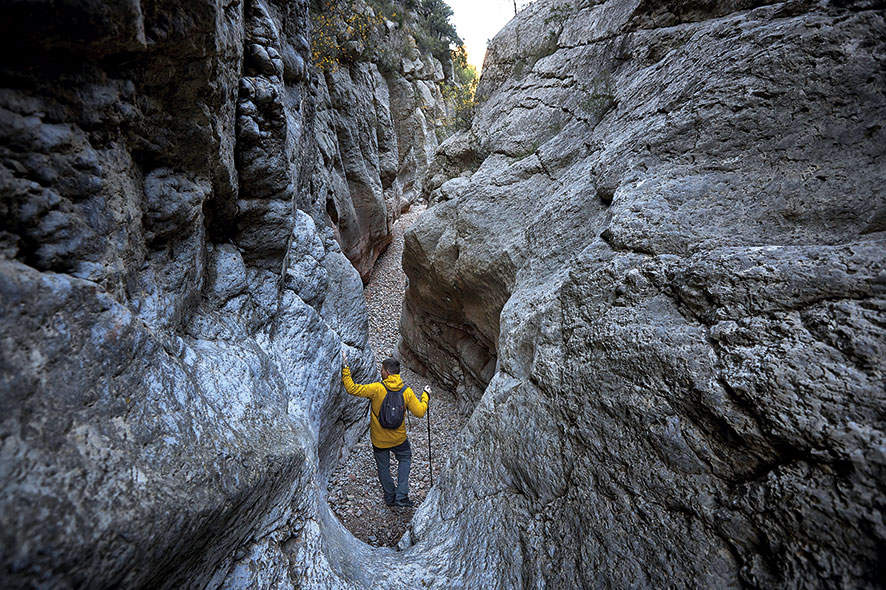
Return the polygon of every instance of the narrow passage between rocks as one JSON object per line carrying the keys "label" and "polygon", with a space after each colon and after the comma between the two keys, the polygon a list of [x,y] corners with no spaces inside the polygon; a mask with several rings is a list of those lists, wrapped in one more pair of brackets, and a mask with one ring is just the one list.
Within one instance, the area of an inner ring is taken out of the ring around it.
{"label": "narrow passage between rocks", "polygon": [[[428,463],[428,439],[427,418],[419,419],[407,412],[407,430],[412,449],[412,463],[410,475],[410,498],[416,503],[413,509],[389,507],[385,505],[370,442],[368,430],[333,473],[327,488],[330,506],[343,525],[359,539],[373,546],[395,546],[404,533],[415,511],[427,495],[431,485]],[[414,207],[394,224],[392,243],[376,262],[364,293],[369,313],[369,339],[377,361],[376,380],[380,380],[380,362],[395,353],[399,337],[399,323],[406,282],[401,263],[405,233],[425,208]],[[454,395],[403,366],[401,375],[406,384],[419,394],[427,384],[431,387],[429,411],[431,424],[432,466],[435,480],[450,455],[456,436],[468,418],[458,412]],[[397,460],[391,455],[391,471],[396,482]]]}

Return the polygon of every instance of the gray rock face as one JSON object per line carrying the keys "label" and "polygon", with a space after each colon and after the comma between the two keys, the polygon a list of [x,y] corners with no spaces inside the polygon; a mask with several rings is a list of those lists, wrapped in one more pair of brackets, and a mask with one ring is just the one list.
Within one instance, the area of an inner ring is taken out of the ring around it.
{"label": "gray rock face", "polygon": [[452,586],[495,588],[538,587],[873,587],[882,581],[886,394],[886,253],[884,13],[865,3],[558,2],[541,0],[528,7],[491,42],[478,93],[482,102],[471,131],[443,142],[423,187],[433,205],[407,235],[404,265],[410,280],[404,307],[402,353],[460,392],[466,406],[477,405],[457,453],[417,515],[410,539]]}
{"label": "gray rock face", "polygon": [[[387,105],[387,135],[356,135],[329,147],[316,129],[364,127],[382,111],[359,112],[366,101],[388,104],[386,82],[366,63],[340,73],[330,91],[310,68],[308,3],[255,0],[186,2],[11,6],[2,27],[5,55],[0,103],[0,434],[0,587],[148,588],[351,587],[341,572],[358,562],[349,544],[357,545],[328,512],[322,489],[343,448],[352,444],[365,430],[365,405],[341,390],[339,349],[348,348],[359,378],[369,379],[374,369],[360,278],[328,225],[327,195],[335,194],[366,224],[357,240],[376,245],[347,254],[358,263],[369,264],[402,202],[384,197],[371,212],[366,204],[401,178],[398,142]],[[361,158],[368,171],[366,185],[379,193],[359,193],[354,173]],[[329,156],[339,162],[344,193],[325,170]],[[351,92],[360,100],[346,109],[335,104]]]}
{"label": "gray rock face", "polygon": [[[471,131],[442,143],[424,181],[422,172],[436,146],[440,65],[413,53],[385,67],[355,59],[320,77],[309,66],[307,2],[201,2],[14,4],[0,27],[5,56],[0,105],[0,583],[3,587],[262,588],[773,587],[874,586],[885,535],[883,525],[886,260],[884,178],[883,13],[862,3],[586,2],[567,6],[540,0],[507,27],[492,44],[479,94],[484,101]],[[361,281],[398,211],[421,192],[434,203],[407,240],[403,352],[460,393],[475,415],[399,552],[369,549],[344,530],[327,508],[322,487],[338,456],[365,428],[365,406],[340,390],[338,351],[348,348],[358,380],[373,376]]]}
{"label": "gray rock face", "polygon": [[327,68],[313,91],[316,95],[319,110],[312,129],[323,155],[323,168],[314,172],[319,176],[315,183],[324,190],[328,224],[333,226],[343,250],[366,282],[375,260],[391,241],[391,225],[421,194],[421,180],[438,146],[437,130],[444,125],[447,113],[439,85],[444,79],[443,67],[434,57],[419,51],[409,31],[390,26],[384,41],[388,60],[401,55],[398,65],[342,58],[336,67]]}

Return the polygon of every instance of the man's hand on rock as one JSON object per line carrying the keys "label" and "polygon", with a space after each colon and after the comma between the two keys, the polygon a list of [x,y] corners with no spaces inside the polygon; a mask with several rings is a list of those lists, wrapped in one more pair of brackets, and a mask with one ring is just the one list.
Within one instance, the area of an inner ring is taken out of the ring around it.
{"label": "man's hand on rock", "polygon": [[347,356],[343,348],[341,351],[341,357],[343,366],[347,366],[348,365],[348,361]]}

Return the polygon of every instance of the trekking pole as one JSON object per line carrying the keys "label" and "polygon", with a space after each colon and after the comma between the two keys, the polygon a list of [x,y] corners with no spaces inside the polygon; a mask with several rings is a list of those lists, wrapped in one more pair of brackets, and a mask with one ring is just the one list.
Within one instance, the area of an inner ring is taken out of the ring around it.
{"label": "trekking pole", "polygon": [[[431,428],[430,423],[429,404],[429,399],[428,401],[428,407],[426,411],[428,428],[428,440],[429,462],[429,466],[430,482],[431,488],[433,485],[433,478],[431,460],[432,462],[431,445]],[[424,389],[425,392],[430,393],[430,388],[426,386]]]}

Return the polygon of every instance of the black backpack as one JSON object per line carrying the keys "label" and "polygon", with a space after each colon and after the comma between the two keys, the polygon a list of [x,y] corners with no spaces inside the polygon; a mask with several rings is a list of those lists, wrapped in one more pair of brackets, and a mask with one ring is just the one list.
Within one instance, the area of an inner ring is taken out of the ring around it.
{"label": "black backpack", "polygon": [[387,393],[381,405],[379,413],[376,417],[383,428],[388,429],[397,429],[402,424],[405,417],[405,402],[403,392],[406,387],[405,385],[401,389],[396,391],[389,389],[385,386]]}

